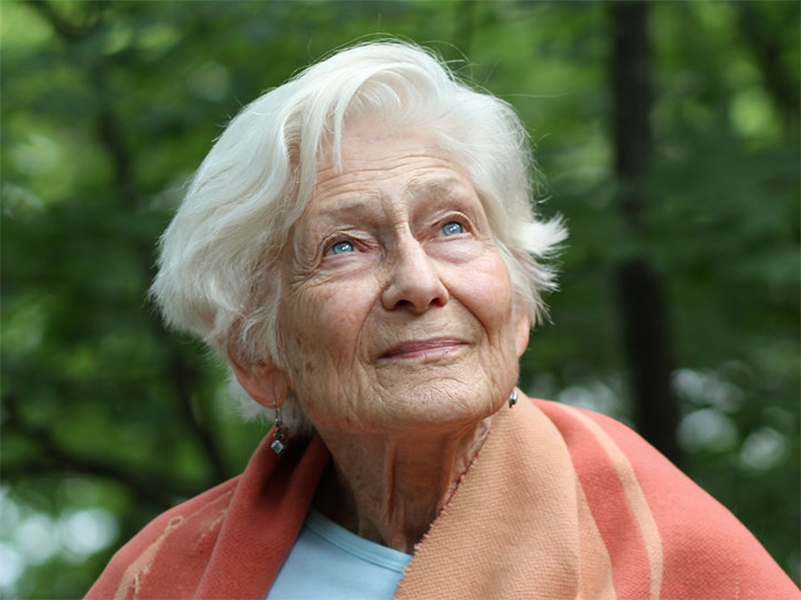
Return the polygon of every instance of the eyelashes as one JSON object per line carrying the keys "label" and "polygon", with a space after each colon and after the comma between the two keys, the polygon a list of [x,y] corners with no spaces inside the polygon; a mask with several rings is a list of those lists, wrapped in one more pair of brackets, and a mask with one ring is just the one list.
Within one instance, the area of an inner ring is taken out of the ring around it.
{"label": "eyelashes", "polygon": [[[379,246],[380,244],[374,240],[372,235],[368,233],[361,235],[351,235],[340,232],[334,232],[322,245],[322,258],[345,255]],[[432,226],[430,239],[444,240],[448,238],[460,237],[474,231],[471,221],[465,216],[461,214],[449,214]],[[426,236],[422,236],[421,241],[425,241]]]}

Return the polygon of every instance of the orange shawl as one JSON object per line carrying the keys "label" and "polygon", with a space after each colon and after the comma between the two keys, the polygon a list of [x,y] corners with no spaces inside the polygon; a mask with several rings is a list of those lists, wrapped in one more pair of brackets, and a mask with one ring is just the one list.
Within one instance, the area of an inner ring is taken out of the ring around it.
{"label": "orange shawl", "polygon": [[[522,399],[513,409],[503,409],[495,418],[489,437],[453,497],[416,549],[395,598],[527,598],[556,599],[579,598],[762,599],[801,598],[801,593],[754,538],[726,509],[705,493],[630,429],[607,417],[563,405]],[[318,436],[303,448],[297,444],[278,459],[269,449],[269,435],[254,454],[243,475],[203,493],[156,518],[116,554],[86,598],[264,598],[301,527],[329,454]]]}

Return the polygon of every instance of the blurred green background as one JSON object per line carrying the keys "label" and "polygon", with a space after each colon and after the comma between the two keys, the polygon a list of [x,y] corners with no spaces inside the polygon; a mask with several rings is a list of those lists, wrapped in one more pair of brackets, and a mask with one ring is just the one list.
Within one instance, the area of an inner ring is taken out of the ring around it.
{"label": "blurred green background", "polygon": [[225,124],[244,104],[336,47],[382,32],[433,47],[461,73],[515,105],[530,130],[542,174],[542,213],[564,215],[572,235],[561,259],[561,291],[550,297],[552,322],[538,327],[523,360],[521,387],[531,394],[600,410],[633,424],[743,521],[798,583],[799,577],[799,96],[799,2],[695,2],[611,3],[610,2],[422,1],[1,2],[0,6],[2,222],[2,483],[0,499],[0,596],[27,598],[69,598],[83,595],[116,548],[161,510],[239,472],[267,426],[239,421],[227,394],[224,369],[195,341],[165,332],[143,297],[153,274],[154,245],[181,196],[183,186]]}

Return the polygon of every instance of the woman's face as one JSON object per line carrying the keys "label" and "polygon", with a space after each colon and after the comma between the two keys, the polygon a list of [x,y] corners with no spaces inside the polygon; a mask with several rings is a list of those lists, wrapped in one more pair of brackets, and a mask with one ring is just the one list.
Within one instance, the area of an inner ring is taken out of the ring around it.
{"label": "woman's face", "polygon": [[509,273],[495,246],[482,204],[465,173],[422,133],[392,136],[373,134],[367,126],[347,128],[341,144],[342,170],[338,170],[327,152],[320,159],[312,201],[292,230],[283,265],[284,292],[279,310],[279,325],[288,382],[316,429],[368,433],[460,429],[498,411],[512,390],[518,376],[518,358],[527,345],[529,324],[523,307],[515,311]]}

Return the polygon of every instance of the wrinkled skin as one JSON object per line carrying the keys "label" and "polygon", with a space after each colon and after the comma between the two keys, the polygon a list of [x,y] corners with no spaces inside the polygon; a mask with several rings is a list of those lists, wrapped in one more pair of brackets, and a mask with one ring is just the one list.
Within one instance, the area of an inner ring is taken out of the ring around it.
{"label": "wrinkled skin", "polygon": [[340,171],[327,151],[321,155],[312,200],[294,228],[282,262],[284,290],[279,315],[285,371],[270,362],[261,367],[235,367],[240,380],[256,399],[269,406],[281,405],[286,388],[291,388],[334,457],[335,468],[321,481],[317,504],[331,517],[365,537],[408,551],[418,541],[453,490],[483,441],[494,414],[505,404],[518,376],[518,359],[527,345],[529,325],[524,308],[515,305],[509,273],[496,248],[483,206],[466,174],[420,131],[389,136],[364,123],[346,128],[341,147],[342,167]]}

